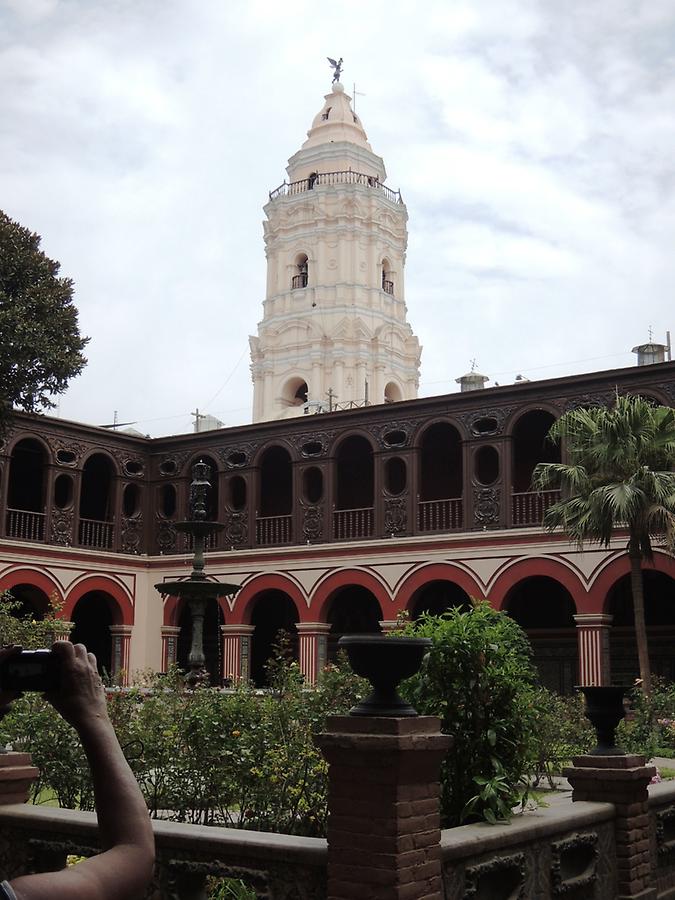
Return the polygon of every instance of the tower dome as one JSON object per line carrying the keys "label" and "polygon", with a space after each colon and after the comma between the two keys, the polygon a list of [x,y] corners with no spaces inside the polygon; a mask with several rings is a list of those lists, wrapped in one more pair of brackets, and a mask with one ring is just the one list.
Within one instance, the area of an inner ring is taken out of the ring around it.
{"label": "tower dome", "polygon": [[340,82],[334,82],[302,145],[287,163],[288,180],[270,194],[265,209],[264,231],[267,263],[267,286],[262,320],[257,335],[250,338],[254,396],[253,421],[417,397],[421,346],[407,323],[403,276],[407,243],[407,211],[399,192],[385,186],[386,172],[382,159],[373,152],[364,128]]}

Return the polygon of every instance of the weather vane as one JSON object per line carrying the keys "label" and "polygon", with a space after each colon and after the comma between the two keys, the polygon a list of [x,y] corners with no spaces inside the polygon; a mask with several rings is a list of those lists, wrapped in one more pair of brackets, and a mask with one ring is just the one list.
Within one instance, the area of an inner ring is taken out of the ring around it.
{"label": "weather vane", "polygon": [[343,58],[342,57],[337,61],[329,57],[327,57],[329,64],[334,71],[332,82],[333,83],[339,82],[342,71]]}

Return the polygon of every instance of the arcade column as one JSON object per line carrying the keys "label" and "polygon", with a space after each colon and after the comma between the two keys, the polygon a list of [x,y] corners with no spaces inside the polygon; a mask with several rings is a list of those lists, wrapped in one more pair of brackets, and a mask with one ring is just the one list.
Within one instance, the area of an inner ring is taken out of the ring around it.
{"label": "arcade column", "polygon": [[132,630],[132,626],[128,625],[112,625],[110,629],[112,644],[112,652],[111,656],[112,664],[112,672],[113,676],[123,675],[123,684],[128,684],[129,676],[130,642]]}
{"label": "arcade column", "polygon": [[609,630],[613,617],[605,614],[579,614],[574,616],[577,629],[578,641],[579,673],[579,685],[584,686],[602,686],[610,684],[610,669]]}
{"label": "arcade column", "polygon": [[327,663],[327,641],[331,626],[325,623],[297,623],[296,627],[299,637],[299,661],[300,669],[307,683],[312,685],[316,683],[319,674]]}
{"label": "arcade column", "polygon": [[177,654],[178,640],[181,629],[177,626],[163,626],[161,630],[162,640],[162,671],[167,672],[169,668],[177,662]]}
{"label": "arcade column", "polygon": [[223,678],[236,682],[240,680],[248,681],[251,676],[251,643],[255,625],[233,625],[221,625],[221,631],[223,643]]}

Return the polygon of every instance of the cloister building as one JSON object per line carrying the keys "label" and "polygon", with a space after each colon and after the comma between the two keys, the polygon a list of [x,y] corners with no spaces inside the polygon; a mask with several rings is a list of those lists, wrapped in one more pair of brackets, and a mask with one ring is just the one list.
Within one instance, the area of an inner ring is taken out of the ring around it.
{"label": "cloister building", "polygon": [[[385,186],[384,164],[373,152],[340,84],[329,92],[301,150],[289,162],[289,181],[270,194],[265,225],[268,277],[263,319],[251,343],[254,396],[254,424],[152,439],[47,417],[16,413],[0,447],[0,589],[10,589],[28,612],[40,616],[53,596],[74,626],[72,639],[84,641],[113,674],[186,662],[190,620],[179,598],[161,597],[153,584],[189,574],[190,548],[175,524],[186,518],[192,463],[205,460],[213,472],[209,517],[225,524],[208,546],[207,572],[213,579],[240,584],[239,592],[210,606],[205,625],[207,663],[214,679],[249,677],[262,684],[272,642],[280,628],[290,632],[302,671],[310,683],[333,654],[340,634],[388,630],[404,609],[413,617],[482,598],[508,612],[527,630],[544,683],[563,692],[578,683],[631,682],[637,672],[625,535],[618,534],[610,549],[580,549],[541,529],[543,512],[558,495],[531,491],[534,465],[557,457],[546,433],[558,415],[575,406],[610,402],[616,391],[636,393],[667,405],[675,404],[675,363],[669,362],[416,399],[421,347],[407,322],[403,292],[407,215],[399,193]],[[654,670],[672,678],[675,629],[675,560],[659,549],[645,573],[647,623]]]}

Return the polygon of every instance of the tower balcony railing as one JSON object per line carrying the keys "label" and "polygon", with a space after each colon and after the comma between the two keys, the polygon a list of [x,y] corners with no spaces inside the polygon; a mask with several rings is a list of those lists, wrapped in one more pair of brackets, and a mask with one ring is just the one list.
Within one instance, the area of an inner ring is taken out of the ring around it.
{"label": "tower balcony railing", "polygon": [[282,515],[280,516],[258,517],[256,520],[256,541],[258,545],[278,545],[291,543],[292,535],[292,515]]}
{"label": "tower balcony railing", "polygon": [[449,498],[440,500],[422,501],[418,503],[418,531],[427,532],[461,530],[463,526],[463,503],[462,498]]}
{"label": "tower balcony railing", "polygon": [[359,539],[372,537],[374,532],[374,512],[373,507],[365,508],[338,510],[333,511],[333,539],[338,541]]}
{"label": "tower balcony railing", "polygon": [[112,549],[113,543],[114,523],[106,521],[96,520],[81,518],[79,522],[79,528],[78,537],[80,546],[98,549]]}
{"label": "tower balcony railing", "polygon": [[539,492],[513,492],[512,497],[512,526],[520,526],[541,525],[546,510],[560,499],[560,490],[548,490]]}
{"label": "tower balcony railing", "polygon": [[41,512],[14,509],[8,508],[6,518],[6,537],[29,541],[40,542],[44,541],[45,529],[45,513]]}
{"label": "tower balcony railing", "polygon": [[384,292],[390,295],[394,295],[394,285],[393,281],[389,280],[383,279],[382,284],[382,288]]}
{"label": "tower balcony railing", "polygon": [[306,273],[295,274],[292,278],[291,284],[292,290],[306,288],[308,284],[308,274]]}
{"label": "tower balcony railing", "polygon": [[403,202],[400,191],[395,191],[381,183],[377,177],[350,170],[317,174],[305,179],[289,183],[285,182],[277,188],[269,193],[269,199],[273,201],[280,198],[306,192],[318,187],[351,184],[362,185],[382,192],[383,196],[391,202],[399,204]]}

